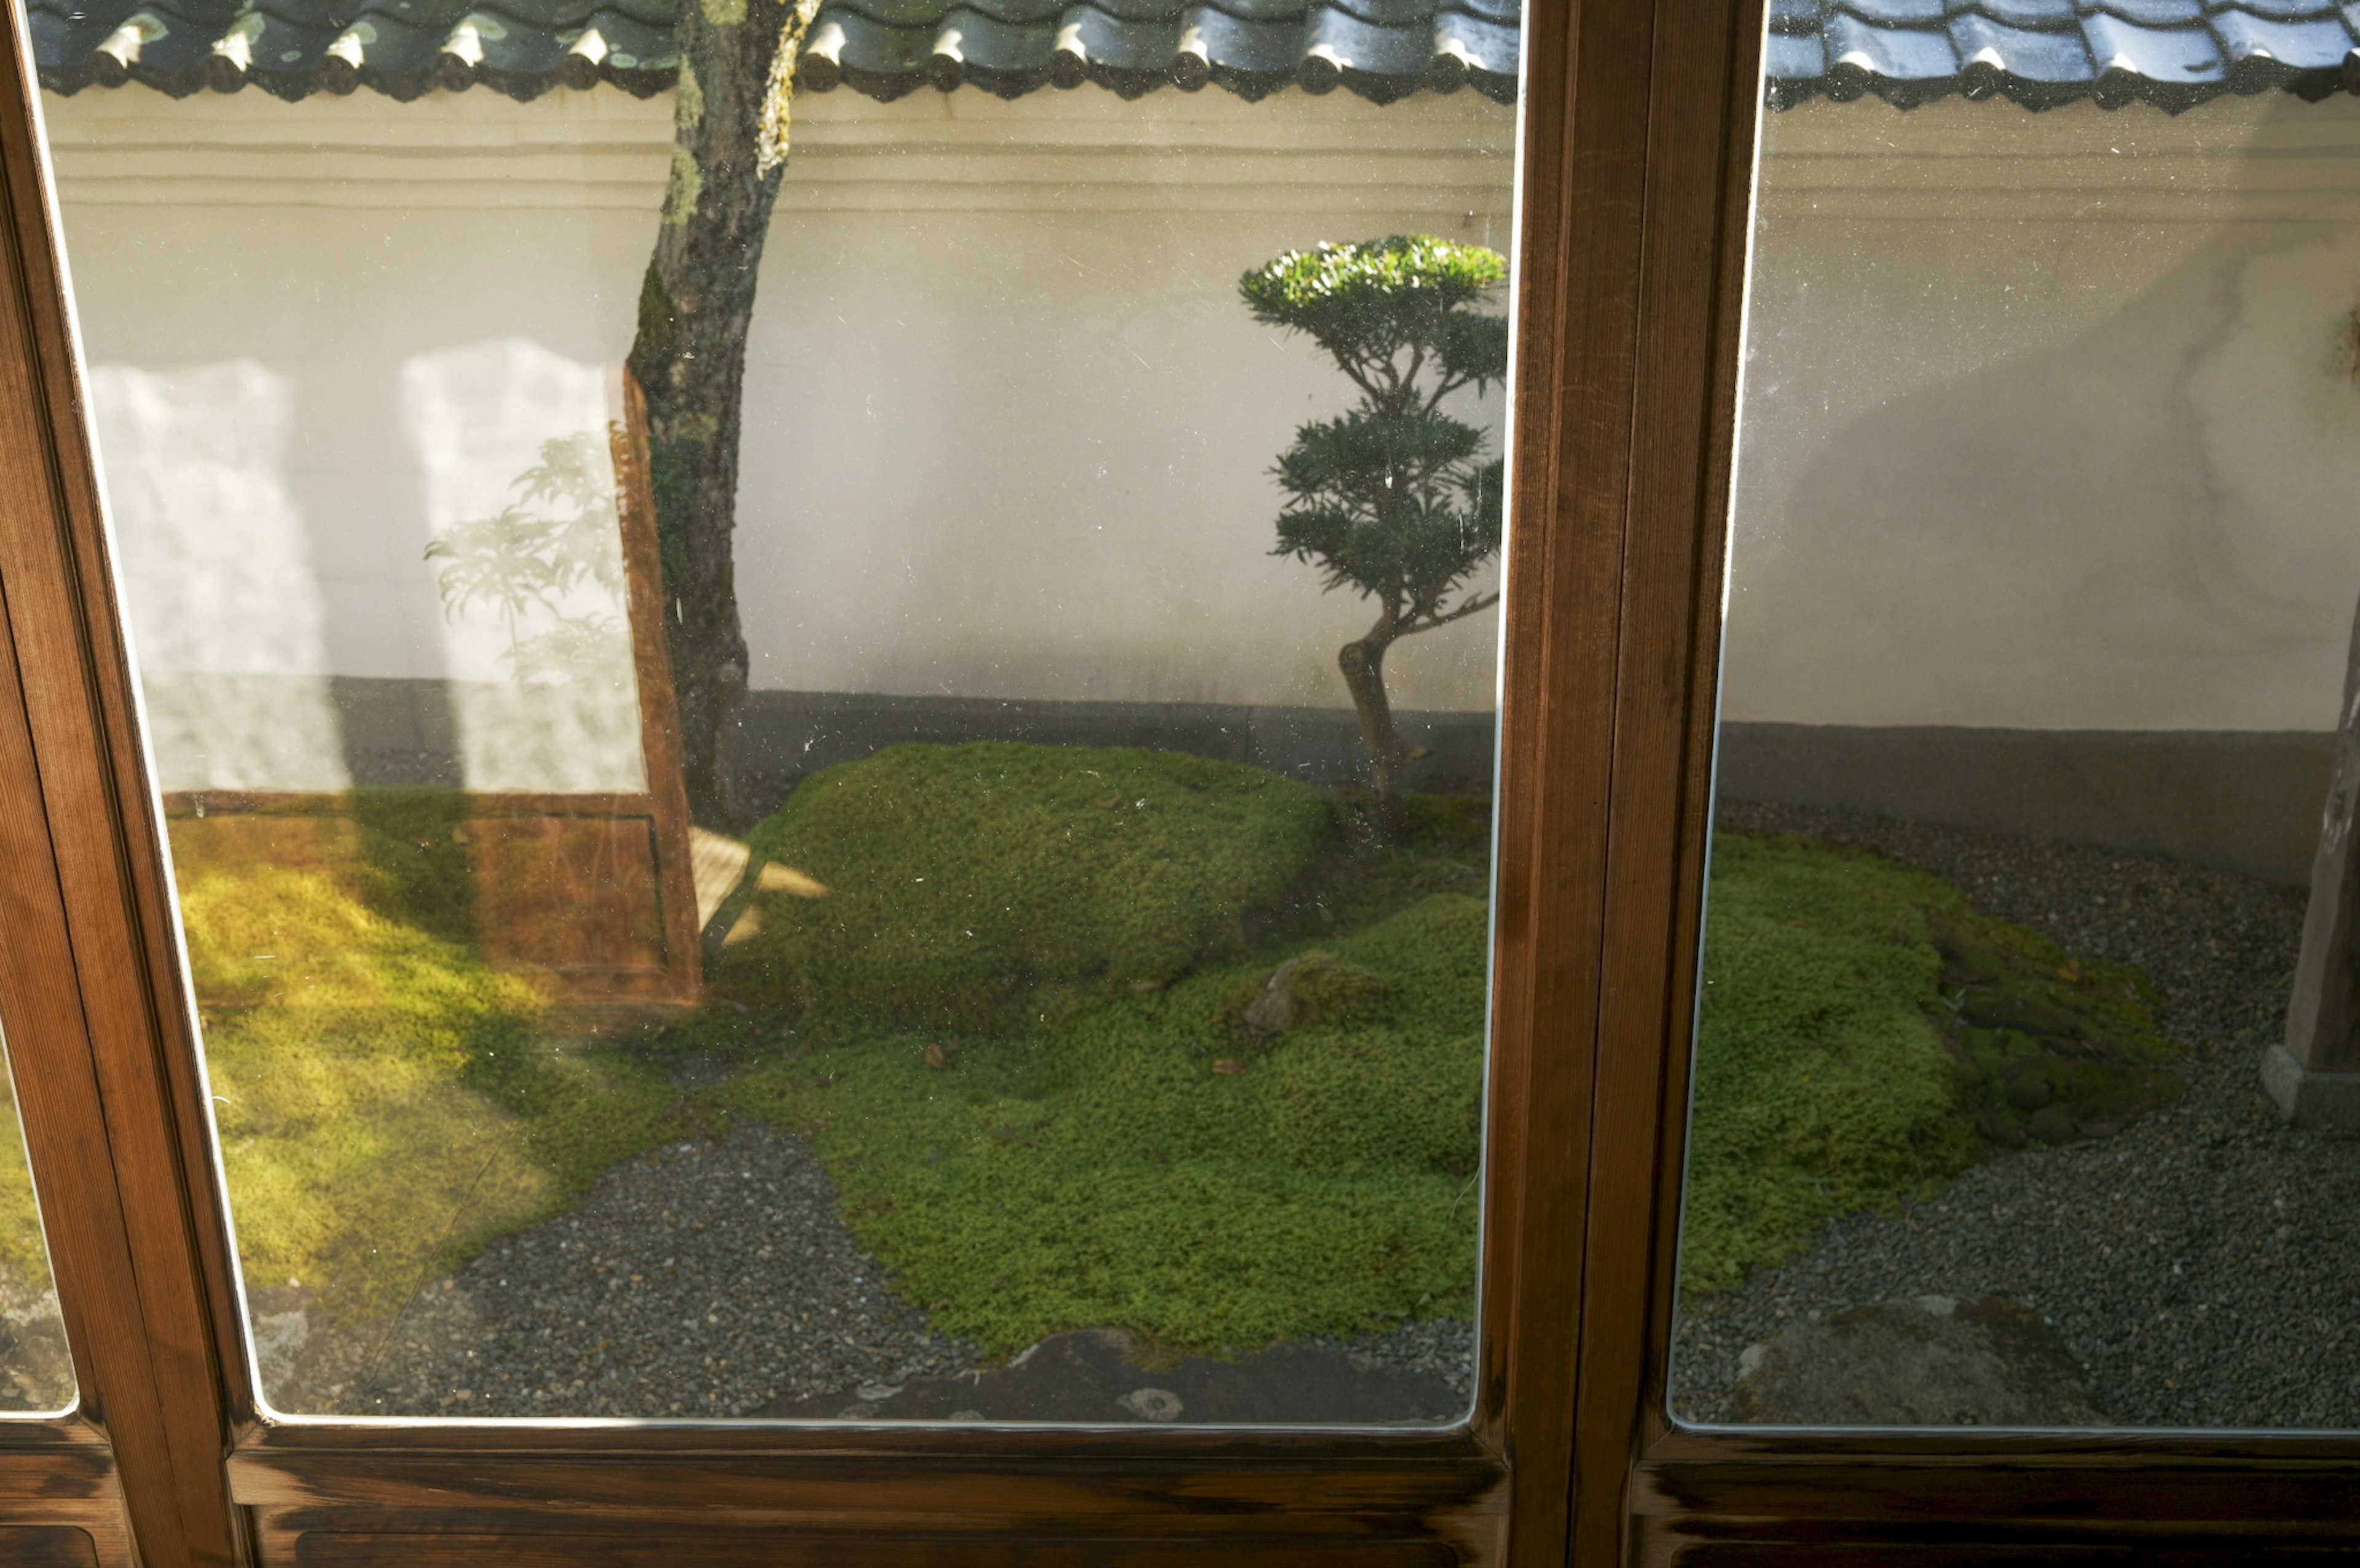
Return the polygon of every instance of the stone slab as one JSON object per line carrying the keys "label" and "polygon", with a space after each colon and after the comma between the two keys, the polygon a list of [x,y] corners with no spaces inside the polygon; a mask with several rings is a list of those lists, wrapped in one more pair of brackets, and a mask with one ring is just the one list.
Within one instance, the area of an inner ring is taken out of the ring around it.
{"label": "stone slab", "polygon": [[2319,1072],[2303,1067],[2283,1044],[2272,1047],[2263,1059],[2261,1073],[2264,1086],[2288,1123],[2296,1127],[2319,1131],[2360,1132],[2360,1073]]}

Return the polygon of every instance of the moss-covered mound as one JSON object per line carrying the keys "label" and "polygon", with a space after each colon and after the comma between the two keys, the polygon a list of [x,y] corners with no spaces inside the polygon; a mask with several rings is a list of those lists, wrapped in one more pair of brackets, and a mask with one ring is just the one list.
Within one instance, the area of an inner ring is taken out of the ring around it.
{"label": "moss-covered mound", "polygon": [[1781,1260],[1829,1218],[1920,1192],[1997,1144],[2101,1136],[2179,1091],[2169,1066],[2178,1053],[2157,1034],[2136,972],[2065,953],[2038,934],[1975,912],[1950,884],[1859,850],[1725,832],[1714,839],[1682,1243],[1683,1286],[1703,1291],[1732,1285],[1747,1269]]}
{"label": "moss-covered mound", "polygon": [[1261,769],[1170,752],[979,744],[895,746],[812,777],[750,836],[754,852],[817,881],[826,894],[810,898],[807,886],[759,895],[759,934],[731,951],[717,978],[740,1000],[791,1006],[805,1013],[805,1029],[836,1034],[904,1028],[977,1029],[1011,1022],[1011,1007],[1033,985],[1092,981],[1117,989],[1162,985],[1197,964],[1241,953],[1247,918],[1278,904],[1337,838],[1329,794]]}
{"label": "moss-covered mound", "polygon": [[1324,971],[1357,976],[1343,1005],[1266,1032],[1239,1020],[1239,999],[1260,995],[1289,952],[1196,971],[1160,993],[1108,995],[1090,987],[1035,995],[1035,1028],[943,1048],[941,1037],[912,1035],[833,1049],[749,1072],[725,1092],[733,1105],[812,1135],[843,1192],[846,1218],[944,1329],[1008,1349],[1061,1329],[1116,1323],[1183,1349],[1256,1346],[1278,1335],[1354,1332],[1388,1318],[1464,1315],[1474,1282],[1487,913],[1480,898],[1441,893],[1318,948]]}
{"label": "moss-covered mound", "polygon": [[559,1212],[609,1165],[678,1133],[672,1093],[658,1075],[615,1051],[566,1050],[535,1037],[542,1003],[524,981],[493,973],[464,948],[372,910],[349,874],[224,864],[219,855],[179,866],[180,898],[233,1213],[247,1277],[260,1287],[301,1281],[335,1317],[361,1317],[391,1310],[429,1275],[453,1268],[489,1239]]}

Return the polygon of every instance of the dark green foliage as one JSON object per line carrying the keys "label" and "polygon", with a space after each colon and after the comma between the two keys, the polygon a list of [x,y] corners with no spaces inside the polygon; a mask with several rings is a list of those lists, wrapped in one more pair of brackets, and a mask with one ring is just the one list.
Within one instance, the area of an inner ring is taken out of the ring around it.
{"label": "dark green foliage", "polygon": [[[758,1057],[719,1094],[725,1105],[814,1137],[842,1192],[844,1217],[943,1328],[1010,1348],[1062,1327],[1120,1325],[1177,1347],[1213,1348],[1470,1310],[1483,1057],[1488,810],[1482,800],[1413,799],[1401,843],[1374,846],[1358,827],[1369,806],[1252,769],[1165,754],[985,746],[901,747],[810,781],[759,836],[758,848],[828,884],[826,898],[768,898],[761,938],[730,951],[728,976],[751,1000],[760,972],[779,966],[810,977],[822,1049]],[[966,1020],[923,1030],[846,1028],[834,986],[898,983],[900,1013]],[[877,899],[855,919],[814,921],[849,892],[854,869],[875,886],[945,888],[923,923]],[[942,931],[965,932],[982,889],[1033,887],[984,913],[1002,967],[982,986]],[[1283,1033],[1251,1029],[1239,1015],[1291,959],[1306,1004]],[[814,939],[830,955],[815,968],[795,948]]]}
{"label": "dark green foliage", "polygon": [[1476,310],[1507,274],[1496,252],[1428,236],[1395,236],[1284,255],[1241,278],[1240,290],[1257,321],[1307,333],[1325,349],[1362,395],[1359,406],[1339,419],[1306,423],[1274,472],[1291,501],[1280,517],[1278,552],[1317,564],[1328,587],[1349,586],[1394,607],[1398,636],[1439,615],[1449,591],[1498,550],[1501,520],[1500,463],[1481,461],[1483,432],[1438,410],[1449,393],[1505,378],[1507,320]]}
{"label": "dark green foliage", "polygon": [[2178,1055],[2154,1030],[2146,980],[2135,971],[2088,958],[2073,958],[2036,934],[1984,918],[1936,910],[1929,919],[1929,933],[1942,963],[1943,1015],[1939,1018],[1961,1066],[1963,1105],[1984,1138],[2005,1148],[2108,1135],[2132,1117],[2174,1097],[2181,1085],[2169,1066]]}
{"label": "dark green foliage", "polygon": [[1227,1013],[1250,1030],[1256,1027],[1244,1015],[1273,985],[1283,985],[1292,999],[1289,1028],[1317,1027],[1352,1022],[1371,1015],[1390,999],[1393,985],[1382,976],[1344,962],[1329,951],[1315,950],[1295,955],[1273,975],[1253,974],[1233,994]]}
{"label": "dark green foliage", "polygon": [[1472,426],[1437,412],[1416,410],[1394,419],[1379,419],[1363,408],[1335,420],[1309,422],[1299,429],[1295,444],[1279,459],[1276,476],[1293,500],[1278,518],[1278,553],[1318,566],[1326,588],[1352,587],[1366,596],[1398,600],[1404,623],[1435,616],[1450,590],[1499,549],[1501,510],[1499,463],[1474,464],[1483,438]]}
{"label": "dark green foliage", "polygon": [[717,978],[738,998],[802,1011],[805,1033],[920,1028],[978,1029],[1004,1020],[1032,985],[1086,981],[1111,988],[1162,985],[1198,962],[1241,953],[1249,920],[1276,906],[1338,837],[1326,792],[1256,768],[1164,751],[1044,747],[986,743],[959,746],[899,746],[814,776],[750,835],[755,853],[814,877],[829,891],[816,899],[780,891],[759,897],[760,935],[729,952]]}
{"label": "dark green foliage", "polygon": [[1680,1269],[1686,1289],[1710,1291],[1788,1255],[1827,1219],[1920,1192],[1980,1157],[1990,1140],[2024,1142],[2030,1101],[2051,1140],[2098,1135],[2177,1092],[2166,1067],[2176,1052],[2156,1033],[2136,974],[2091,960],[2071,960],[2040,936],[1975,912],[1950,885],[1862,851],[1726,832],[1714,839]]}

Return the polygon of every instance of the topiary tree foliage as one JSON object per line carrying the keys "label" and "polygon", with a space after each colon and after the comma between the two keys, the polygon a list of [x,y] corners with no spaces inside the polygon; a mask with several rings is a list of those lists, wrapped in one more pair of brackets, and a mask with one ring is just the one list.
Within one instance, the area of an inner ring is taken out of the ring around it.
{"label": "topiary tree foliage", "polygon": [[1382,679],[1385,653],[1399,639],[1477,614],[1497,603],[1497,593],[1460,593],[1466,580],[1497,553],[1501,544],[1502,460],[1485,456],[1484,431],[1442,410],[1445,400],[1462,388],[1484,389],[1506,376],[1507,318],[1481,309],[1506,277],[1505,258],[1490,249],[1422,235],[1396,236],[1284,255],[1242,277],[1240,289],[1256,321],[1312,336],[1361,394],[1357,406],[1339,418],[1305,423],[1273,473],[1290,499],[1277,520],[1277,553],[1319,566],[1327,591],[1348,586],[1377,603],[1377,617],[1367,632],[1340,649],[1338,663],[1354,703],[1384,827],[1401,825],[1405,769],[1413,756],[1397,731]]}

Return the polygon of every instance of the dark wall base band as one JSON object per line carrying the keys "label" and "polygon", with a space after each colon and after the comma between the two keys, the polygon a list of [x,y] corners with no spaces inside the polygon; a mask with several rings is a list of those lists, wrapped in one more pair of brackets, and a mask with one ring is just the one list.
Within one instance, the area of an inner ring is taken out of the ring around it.
{"label": "dark wall base band", "polygon": [[1721,728],[1717,789],[1721,799],[1841,808],[1995,833],[2142,850],[2295,884],[2308,883],[2328,781],[2333,735],[2297,732],[2048,731],[1952,727],[1868,727],[1729,723]]}
{"label": "dark wall base band", "polygon": [[[2021,836],[2099,844],[2161,854],[2290,883],[2307,883],[2326,789],[2333,735],[2300,732],[2051,731],[1938,726],[1837,726],[1734,722],[1721,726],[1718,791],[1726,800],[1840,808]],[[748,694],[740,754],[742,798],[757,814],[769,812],[805,774],[901,743],[1002,740],[1056,745],[1149,746],[1252,764],[1317,782],[1343,783],[1366,778],[1356,723],[1349,710],[1235,704],[1065,702],[769,691]],[[335,678],[331,688],[356,782],[459,785],[461,779],[452,708],[441,681]],[[1400,714],[1404,735],[1432,753],[1413,770],[1413,789],[1485,792],[1491,788],[1494,725],[1491,713],[1430,712]]]}

